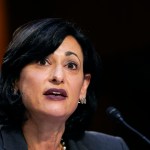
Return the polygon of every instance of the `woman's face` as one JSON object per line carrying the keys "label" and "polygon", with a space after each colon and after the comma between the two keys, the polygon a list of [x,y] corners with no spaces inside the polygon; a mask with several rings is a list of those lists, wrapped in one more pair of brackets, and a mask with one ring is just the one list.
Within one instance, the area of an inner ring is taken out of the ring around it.
{"label": "woman's face", "polygon": [[74,111],[78,104],[79,99],[86,98],[86,91],[90,81],[90,74],[83,75],[83,56],[81,48],[77,41],[71,36],[67,36],[59,47],[50,55],[46,58],[38,62],[31,63],[24,67],[20,75],[20,77],[16,84],[16,86],[22,94],[22,100],[25,106],[30,117],[48,118],[53,119],[58,118],[66,120]]}

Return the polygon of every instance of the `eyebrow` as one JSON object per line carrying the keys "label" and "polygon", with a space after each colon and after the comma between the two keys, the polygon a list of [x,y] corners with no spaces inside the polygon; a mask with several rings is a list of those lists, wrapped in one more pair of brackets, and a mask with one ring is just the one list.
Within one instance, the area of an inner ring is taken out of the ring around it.
{"label": "eyebrow", "polygon": [[66,57],[67,56],[74,55],[79,59],[80,62],[80,60],[77,54],[71,51],[69,51],[65,52]]}

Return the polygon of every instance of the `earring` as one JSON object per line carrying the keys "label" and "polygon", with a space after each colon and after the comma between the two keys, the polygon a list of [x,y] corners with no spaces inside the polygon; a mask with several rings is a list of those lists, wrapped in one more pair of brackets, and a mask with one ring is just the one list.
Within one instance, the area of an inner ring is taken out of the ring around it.
{"label": "earring", "polygon": [[79,103],[83,104],[86,104],[86,98],[81,98],[78,103],[81,104]]}
{"label": "earring", "polygon": [[21,96],[19,90],[11,88],[11,93],[10,94],[12,95],[12,99],[10,100],[9,101],[10,104],[14,104],[15,103],[19,100]]}
{"label": "earring", "polygon": [[15,89],[13,91],[13,95],[19,95],[19,91]]}

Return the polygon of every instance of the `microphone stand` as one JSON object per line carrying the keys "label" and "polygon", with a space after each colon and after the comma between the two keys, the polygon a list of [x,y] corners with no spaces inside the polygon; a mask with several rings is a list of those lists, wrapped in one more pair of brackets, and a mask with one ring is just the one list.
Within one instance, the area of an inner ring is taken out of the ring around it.
{"label": "microphone stand", "polygon": [[123,118],[120,112],[121,111],[118,111],[115,107],[109,106],[111,107],[108,107],[106,111],[107,115],[111,117],[113,120],[117,120],[118,121],[126,127],[132,131],[140,137],[147,143],[150,145],[150,140],[138,131],[134,128],[129,125]]}
{"label": "microphone stand", "polygon": [[123,125],[132,131],[139,136],[150,145],[150,140],[145,136],[138,131],[134,128],[131,126],[125,121],[124,120],[123,118],[118,119],[120,120],[120,123],[121,121]]}

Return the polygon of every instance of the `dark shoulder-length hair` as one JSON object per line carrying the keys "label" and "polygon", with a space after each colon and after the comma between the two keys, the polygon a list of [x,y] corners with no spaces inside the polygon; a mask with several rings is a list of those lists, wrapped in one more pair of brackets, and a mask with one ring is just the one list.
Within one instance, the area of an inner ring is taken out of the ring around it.
{"label": "dark shoulder-length hair", "polygon": [[20,73],[25,66],[33,61],[37,61],[41,60],[46,57],[50,54],[54,52],[60,45],[66,36],[71,35],[77,40],[81,47],[83,51],[84,61],[83,66],[84,70],[84,74],[89,73],[91,74],[91,82],[89,86],[86,99],[88,100],[86,105],[79,104],[75,112],[69,118],[66,123],[66,128],[64,136],[73,138],[74,137],[79,137],[76,135],[81,135],[86,128],[87,123],[88,124],[91,117],[96,108],[97,104],[97,91],[98,87],[97,87],[100,76],[101,62],[99,56],[92,45],[88,38],[82,33],[80,28],[73,23],[60,18],[47,18],[45,19],[35,20],[21,26],[14,32],[13,37],[4,56],[1,68],[0,93],[0,111],[1,123],[4,124],[10,125],[17,128],[21,127],[25,120],[26,120],[25,113],[26,108],[23,105],[20,93],[14,93],[14,87],[15,81],[19,79]]}

